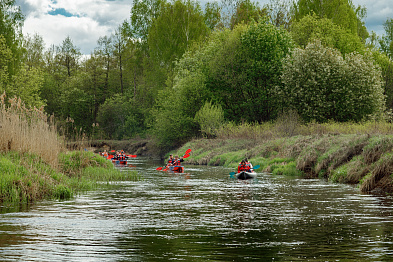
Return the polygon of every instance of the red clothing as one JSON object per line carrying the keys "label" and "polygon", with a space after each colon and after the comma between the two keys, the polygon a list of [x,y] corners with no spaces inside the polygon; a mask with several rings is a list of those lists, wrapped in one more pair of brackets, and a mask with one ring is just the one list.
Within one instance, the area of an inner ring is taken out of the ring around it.
{"label": "red clothing", "polygon": [[250,172],[250,166],[246,164],[239,164],[238,169],[238,173],[242,172],[243,171]]}

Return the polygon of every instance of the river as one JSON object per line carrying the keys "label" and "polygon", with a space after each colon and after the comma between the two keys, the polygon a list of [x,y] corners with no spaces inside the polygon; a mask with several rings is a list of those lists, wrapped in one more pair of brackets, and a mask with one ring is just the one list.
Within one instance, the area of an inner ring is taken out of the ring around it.
{"label": "river", "polygon": [[348,185],[334,184],[318,179],[307,179],[259,174],[257,179],[250,181],[238,181],[229,177],[230,169],[220,167],[186,166],[187,174],[172,174],[154,170],[163,163],[145,158],[136,158],[132,163],[143,179],[135,182],[117,182],[110,186],[81,194],[68,201],[45,201],[17,211],[4,210],[0,215],[0,261],[7,261],[292,261],[393,261],[393,198],[389,196],[361,195],[356,188]]}

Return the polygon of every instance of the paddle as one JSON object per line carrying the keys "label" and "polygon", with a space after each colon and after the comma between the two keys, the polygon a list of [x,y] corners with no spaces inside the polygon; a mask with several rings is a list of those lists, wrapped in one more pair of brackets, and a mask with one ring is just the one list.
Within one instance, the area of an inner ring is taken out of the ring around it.
{"label": "paddle", "polygon": [[127,157],[137,158],[136,157],[138,156],[136,155],[127,155]]}

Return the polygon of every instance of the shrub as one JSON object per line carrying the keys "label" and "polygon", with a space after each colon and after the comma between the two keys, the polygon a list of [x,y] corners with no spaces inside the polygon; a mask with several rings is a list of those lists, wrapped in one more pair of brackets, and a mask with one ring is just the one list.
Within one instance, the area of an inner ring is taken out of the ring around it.
{"label": "shrub", "polygon": [[332,120],[343,122],[352,120],[359,121],[363,119],[367,119],[374,115],[380,116],[384,109],[384,99],[383,90],[381,86],[381,73],[379,68],[374,65],[372,58],[368,54],[364,55],[353,53],[347,55],[345,60],[337,49],[324,47],[320,41],[315,41],[307,45],[305,49],[295,49],[292,55],[285,59],[282,79],[284,86],[282,90],[287,102],[287,106],[296,110],[304,120],[308,121],[315,120],[318,122],[325,122]]}
{"label": "shrub", "polygon": [[224,121],[224,112],[221,106],[219,105],[214,105],[213,106],[211,102],[206,102],[204,106],[197,112],[195,116],[195,121],[199,124],[202,133],[205,137],[210,138],[216,137],[217,133],[217,132],[222,125]]}

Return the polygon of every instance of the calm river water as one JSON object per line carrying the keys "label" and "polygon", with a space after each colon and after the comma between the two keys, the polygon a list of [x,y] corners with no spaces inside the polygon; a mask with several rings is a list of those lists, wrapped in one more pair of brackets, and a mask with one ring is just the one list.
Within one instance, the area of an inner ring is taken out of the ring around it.
{"label": "calm river water", "polygon": [[328,183],[324,181],[261,174],[254,181],[238,181],[230,178],[228,174],[231,170],[220,167],[186,166],[187,174],[170,174],[154,170],[163,162],[140,158],[133,161],[142,178],[139,182],[118,182],[109,187],[82,194],[71,200],[41,202],[26,209],[12,212],[4,210],[0,215],[0,261],[216,261],[393,261],[393,198],[359,194],[356,188],[346,185]]}

